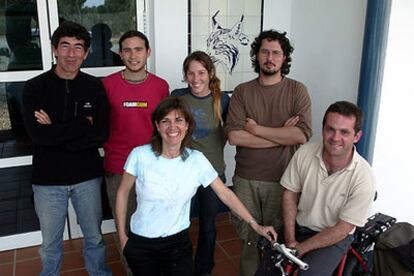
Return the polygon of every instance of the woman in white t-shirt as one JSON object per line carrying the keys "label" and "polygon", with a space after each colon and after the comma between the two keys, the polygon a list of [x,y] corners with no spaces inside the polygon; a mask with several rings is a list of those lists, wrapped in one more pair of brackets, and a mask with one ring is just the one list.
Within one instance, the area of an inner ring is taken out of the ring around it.
{"label": "woman in white t-shirt", "polygon": [[[270,240],[277,235],[272,226],[260,226],[231,190],[226,187],[220,179],[216,171],[201,152],[189,148],[192,132],[194,128],[194,120],[184,101],[175,97],[171,97],[162,101],[153,113],[152,118],[154,133],[150,144],[135,148],[130,154],[124,168],[124,172],[116,200],[117,227],[123,253],[127,260],[129,266],[135,275],[192,275],[192,246],[188,231],[190,224],[189,216],[191,199],[200,185],[205,187],[210,186],[222,201],[252,227],[259,234]],[[125,230],[127,199],[130,191],[134,186],[137,196],[137,208],[131,218],[130,229],[128,236]]]}

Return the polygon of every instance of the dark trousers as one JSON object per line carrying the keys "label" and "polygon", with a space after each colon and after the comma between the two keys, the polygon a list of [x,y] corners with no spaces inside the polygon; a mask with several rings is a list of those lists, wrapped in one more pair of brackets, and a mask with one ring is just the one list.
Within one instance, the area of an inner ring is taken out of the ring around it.
{"label": "dark trousers", "polygon": [[128,263],[129,267],[135,275],[156,276],[160,275],[167,276],[192,276],[192,245],[187,229],[174,235],[163,238],[148,238],[136,235],[130,232],[128,240],[124,248],[123,253]]}
{"label": "dark trousers", "polygon": [[[309,264],[309,269],[306,271],[299,270],[298,274],[300,276],[331,276],[334,271],[342,258],[346,253],[353,240],[353,235],[348,235],[347,237],[333,245],[327,247],[314,250],[309,252],[303,256],[302,260]],[[301,242],[319,233],[307,228],[296,224],[296,241]]]}
{"label": "dark trousers", "polygon": [[[216,216],[219,211],[221,202],[213,190],[209,187],[205,188],[201,186],[198,189],[196,194],[193,199],[192,206],[192,214],[197,213],[198,209],[199,221],[199,233],[195,259],[195,274],[204,274],[211,273],[214,266],[214,254],[216,238],[216,231],[215,220]],[[219,177],[225,181],[224,175]]]}

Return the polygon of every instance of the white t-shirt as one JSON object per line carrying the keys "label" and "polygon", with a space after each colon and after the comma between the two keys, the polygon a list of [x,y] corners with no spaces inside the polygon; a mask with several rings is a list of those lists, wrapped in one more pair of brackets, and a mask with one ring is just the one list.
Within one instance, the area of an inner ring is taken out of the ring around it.
{"label": "white t-shirt", "polygon": [[137,208],[131,218],[130,226],[131,230],[134,234],[150,238],[171,236],[189,227],[190,223],[189,215],[191,199],[200,185],[206,187],[210,184],[217,178],[218,174],[207,159],[201,152],[187,148],[188,158],[184,161],[180,156],[173,159],[168,159],[154,154],[150,145],[145,145],[136,148],[131,152],[125,164],[124,170],[128,173],[136,177],[135,187],[137,198]]}

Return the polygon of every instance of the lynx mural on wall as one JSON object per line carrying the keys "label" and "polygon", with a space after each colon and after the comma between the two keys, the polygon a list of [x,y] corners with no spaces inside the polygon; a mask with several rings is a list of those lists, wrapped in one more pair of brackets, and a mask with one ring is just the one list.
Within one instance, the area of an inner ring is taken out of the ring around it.
{"label": "lynx mural on wall", "polygon": [[215,64],[217,70],[217,74],[221,81],[221,87],[223,91],[232,91],[239,84],[254,78],[257,76],[252,67],[249,54],[250,48],[250,44],[262,29],[262,12],[263,0],[189,0],[189,15],[190,19],[189,23],[189,52],[199,50],[207,52],[211,57]]}
{"label": "lynx mural on wall", "polygon": [[249,38],[241,32],[244,15],[242,15],[239,21],[235,23],[231,29],[221,27],[219,23],[217,22],[216,17],[220,10],[218,10],[212,17],[212,25],[213,29],[209,36],[207,40],[207,52],[210,56],[214,63],[222,63],[230,74],[231,74],[234,68],[237,64],[239,60],[240,51],[239,50],[240,47],[246,47],[249,43]]}

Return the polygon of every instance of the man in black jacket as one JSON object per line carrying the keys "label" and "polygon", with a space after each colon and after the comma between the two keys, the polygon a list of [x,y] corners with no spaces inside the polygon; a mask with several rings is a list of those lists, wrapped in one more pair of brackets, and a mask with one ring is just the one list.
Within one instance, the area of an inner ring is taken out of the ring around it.
{"label": "man in black jacket", "polygon": [[43,269],[40,275],[59,275],[62,261],[62,242],[69,197],[70,197],[84,236],[84,251],[85,265],[89,275],[112,275],[106,265],[106,249],[100,228],[102,220],[101,194],[101,184],[103,172],[102,161],[98,151],[108,136],[109,108],[104,89],[99,79],[79,71],[81,64],[87,56],[90,43],[90,35],[84,27],[72,22],[63,22],[52,35],[52,46],[57,62],[52,69],[28,81],[25,85],[23,96],[25,112],[25,123],[29,134],[34,144],[32,185],[34,193],[35,208],[39,219],[43,242],[39,252],[42,260]]}

